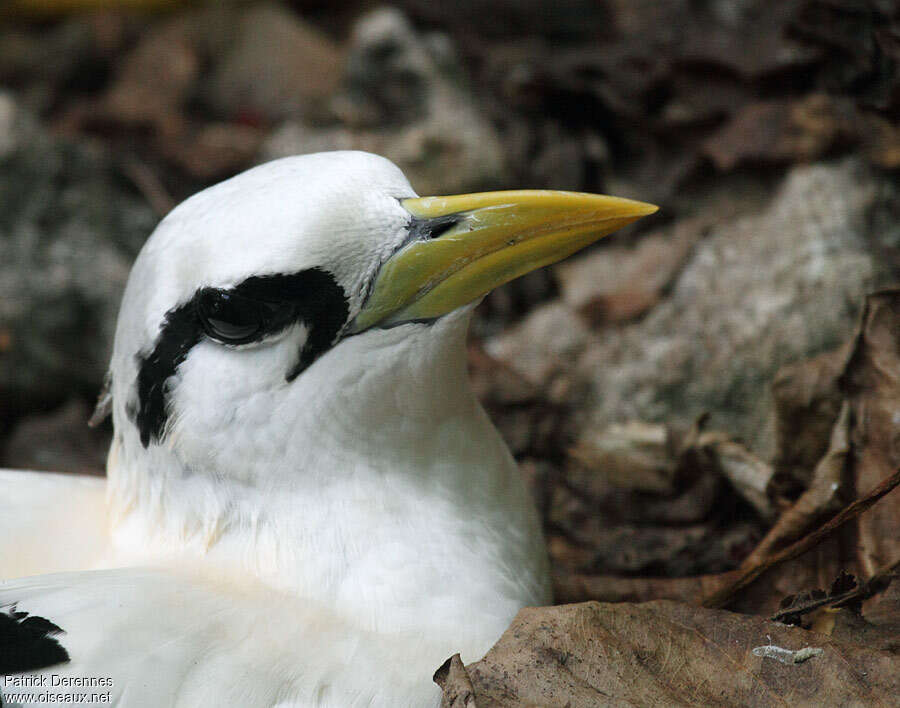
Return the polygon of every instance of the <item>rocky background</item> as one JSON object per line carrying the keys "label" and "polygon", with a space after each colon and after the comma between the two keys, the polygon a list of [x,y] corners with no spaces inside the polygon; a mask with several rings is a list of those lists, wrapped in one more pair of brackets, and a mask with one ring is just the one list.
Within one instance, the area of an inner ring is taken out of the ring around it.
{"label": "rocky background", "polygon": [[[447,705],[573,705],[594,705],[601,695],[638,704],[779,704],[785,694],[797,705],[851,702],[892,704],[900,693],[900,582],[888,587],[900,561],[900,491],[871,507],[848,509],[900,466],[900,295],[890,287],[900,282],[900,7],[896,0],[485,0],[369,2],[216,2],[11,0],[0,11],[0,466],[101,474],[110,430],[85,427],[107,363],[119,298],[132,259],[158,220],[183,197],[257,163],[288,154],[349,147],[381,153],[398,163],[421,195],[507,188],[561,188],[629,196],[660,204],[659,213],[548,270],[533,274],[490,295],[478,310],[469,353],[474,384],[527,475],[544,518],[560,602],[680,599],[689,605],[581,605],[524,616],[488,657],[467,669],[456,660],[439,671]],[[827,649],[802,659],[777,653],[808,644]],[[703,604],[762,616],[750,617],[690,608]],[[793,634],[765,617],[816,631]],[[646,627],[665,625],[666,647]],[[600,634],[609,649],[597,656],[592,638]],[[639,679],[625,680],[614,668],[626,665]]]}

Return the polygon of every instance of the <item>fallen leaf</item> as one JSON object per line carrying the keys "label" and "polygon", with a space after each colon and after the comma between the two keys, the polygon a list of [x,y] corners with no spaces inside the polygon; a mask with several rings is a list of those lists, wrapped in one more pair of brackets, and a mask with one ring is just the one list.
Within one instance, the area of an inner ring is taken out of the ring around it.
{"label": "fallen leaf", "polygon": [[[851,408],[854,422],[850,440],[853,447],[853,481],[857,490],[868,489],[900,466],[900,335],[900,288],[877,292],[867,297],[861,319],[862,327],[840,382]],[[900,495],[893,494],[857,520],[858,537],[857,558],[864,578],[871,577],[880,568],[900,560]],[[888,612],[896,612],[900,607],[900,594],[895,587],[884,596],[876,597],[870,604],[890,603]]]}
{"label": "fallen leaf", "polygon": [[310,115],[314,106],[332,94],[339,85],[344,57],[341,49],[313,25],[306,22],[288,7],[274,3],[259,3],[242,8],[233,24],[233,39],[220,48],[222,55],[214,58],[213,66],[204,86],[207,99],[220,117],[232,121],[243,115],[256,116],[266,121],[273,122],[301,115]]}
{"label": "fallen leaf", "polygon": [[839,143],[856,137],[854,126],[855,111],[847,102],[839,101],[825,94],[812,94],[801,99],[766,101],[748,104],[741,108],[728,123],[703,142],[703,152],[720,171],[729,171],[741,165],[779,165],[794,162],[806,162],[822,157]]}
{"label": "fallen leaf", "polygon": [[216,179],[232,175],[250,164],[256,155],[264,135],[259,129],[247,125],[224,123],[208,123],[196,129],[188,129],[176,135],[161,135],[159,141],[160,153],[195,177],[205,179]]}
{"label": "fallen leaf", "polygon": [[846,606],[849,601],[858,599],[856,592],[860,587],[854,575],[842,571],[828,592],[821,589],[816,589],[805,591],[796,595],[789,595],[782,600],[780,610],[771,619],[785,624],[801,626],[803,616],[825,606],[837,607],[842,605]]}
{"label": "fallen leaf", "polygon": [[835,512],[845,503],[840,494],[843,486],[844,473],[850,452],[849,440],[850,408],[845,405],[833,427],[829,449],[816,467],[809,487],[793,506],[784,512],[755,549],[744,561],[743,566],[750,567],[761,562],[775,551],[794,541],[809,530],[815,522],[822,519],[826,514]]}
{"label": "fallen leaf", "polygon": [[595,603],[523,609],[485,658],[465,667],[479,708],[523,708],[530,706],[578,708],[597,705],[632,706],[750,706],[895,705],[900,691],[900,655],[754,617],[703,609],[661,600],[640,605]]}
{"label": "fallen leaf", "polygon": [[655,600],[675,600],[688,603],[695,603],[698,598],[709,595],[727,585],[736,575],[736,570],[725,573],[673,578],[663,577],[635,577],[608,575],[590,575],[574,573],[555,573],[554,578],[554,597],[558,603],[584,602],[588,599],[609,602],[645,602]]}
{"label": "fallen leaf", "polygon": [[773,474],[773,467],[754,454],[743,445],[718,432],[700,434],[695,446],[698,456],[714,470],[728,480],[735,491],[755,509],[760,518],[770,523],[774,517],[775,511],[767,493]]}
{"label": "fallen leaf", "polygon": [[898,469],[860,497],[845,507],[826,522],[799,540],[778,551],[764,556],[758,561],[745,563],[738,569],[735,582],[710,596],[703,598],[702,605],[709,607],[721,607],[731,602],[737,592],[753,583],[762,575],[772,568],[802,556],[812,550],[816,550],[820,544],[841,529],[846,529],[849,522],[857,519],[900,485],[900,469]]}
{"label": "fallen leaf", "polygon": [[658,302],[663,292],[680,270],[695,243],[703,237],[710,227],[709,217],[679,219],[675,226],[644,237],[635,246],[615,245],[595,249],[584,255],[563,262],[554,267],[553,271],[559,282],[563,301],[597,327],[605,324],[626,322],[643,314]]}
{"label": "fallen leaf", "polygon": [[587,430],[569,451],[570,456],[580,464],[605,478],[607,482],[615,488],[670,495],[674,493],[677,464],[672,433],[666,426],[635,421],[613,424],[600,431]]}
{"label": "fallen leaf", "polygon": [[100,118],[130,127],[152,127],[158,134],[171,135],[180,133],[184,126],[183,106],[200,71],[200,58],[190,34],[190,26],[183,16],[154,27],[144,35],[139,43],[123,58],[109,87],[101,98],[97,108]]}
{"label": "fallen leaf", "polygon": [[442,695],[441,708],[477,708],[472,684],[458,653],[448,659],[434,674],[433,679],[442,689]]}
{"label": "fallen leaf", "polygon": [[809,359],[784,366],[778,371],[771,385],[774,404],[776,448],[774,463],[776,485],[781,492],[788,495],[809,487],[815,467],[828,449],[831,432],[844,400],[837,382],[846,365],[853,343],[852,338],[844,346]]}
{"label": "fallen leaf", "polygon": [[872,116],[866,123],[865,132],[865,138],[863,142],[863,153],[873,163],[887,170],[897,170],[900,166],[900,127],[880,118]]}
{"label": "fallen leaf", "polygon": [[900,17],[896,2],[860,2],[856,0],[806,0],[799,7],[793,19],[790,34],[801,40],[807,47],[817,47],[823,51],[825,60],[822,64],[819,82],[832,90],[849,92],[862,105],[873,108],[896,119],[900,98]]}
{"label": "fallen leaf", "polygon": [[882,651],[887,651],[895,654],[900,654],[900,618],[895,616],[888,622],[873,623],[858,613],[845,608],[834,609],[826,608],[813,621],[812,630],[818,633],[829,635],[840,641],[851,642]]}

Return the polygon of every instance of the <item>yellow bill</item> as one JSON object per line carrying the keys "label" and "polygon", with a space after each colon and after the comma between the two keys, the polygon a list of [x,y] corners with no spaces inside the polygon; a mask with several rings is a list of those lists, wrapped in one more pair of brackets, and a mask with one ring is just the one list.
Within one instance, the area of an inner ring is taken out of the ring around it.
{"label": "yellow bill", "polygon": [[359,332],[374,326],[390,326],[404,322],[433,319],[480,298],[495,288],[531,271],[561,260],[612,232],[658,210],[656,206],[628,199],[592,194],[543,190],[516,190],[448,196],[404,199],[401,204],[414,216],[409,228],[414,238],[386,262],[378,273],[373,291],[355,321],[353,332]]}

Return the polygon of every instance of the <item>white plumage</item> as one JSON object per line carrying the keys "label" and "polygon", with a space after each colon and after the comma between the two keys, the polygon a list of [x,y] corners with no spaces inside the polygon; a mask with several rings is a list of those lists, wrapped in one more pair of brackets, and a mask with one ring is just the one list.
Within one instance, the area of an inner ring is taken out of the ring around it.
{"label": "white plumage", "polygon": [[351,318],[361,309],[368,281],[404,240],[409,216],[397,200],[415,195],[400,171],[386,160],[359,152],[294,157],[261,166],[187,200],[162,222],[136,261],[121,307],[111,370],[115,433],[105,481],[11,471],[0,474],[0,568],[4,577],[33,576],[0,584],[0,603],[47,618],[66,632],[58,638],[72,659],[43,673],[113,678],[112,700],[124,706],[351,706],[429,705],[439,699],[430,674],[454,651],[473,661],[491,646],[521,606],[549,600],[545,557],[537,521],[513,461],[468,387],[463,348],[470,307],[430,323],[371,330],[339,342],[292,382],[284,380],[308,329],[299,324],[258,345],[232,348],[207,339],[194,346],[168,385],[170,411],[163,443],[143,447],[127,408],[134,405],[138,355],[151,349],[166,313],[204,286],[227,288],[255,275],[325,267],[348,293]]}
{"label": "white plumage", "polygon": [[[48,688],[20,684],[52,675],[111,680],[111,686],[75,690],[104,692],[111,703],[123,706],[426,706],[440,701],[430,675],[452,653],[474,661],[490,648],[521,607],[550,601],[547,561],[538,519],[511,455],[470,390],[463,347],[473,303],[490,287],[581,247],[588,227],[600,235],[653,210],[632,201],[559,193],[511,193],[420,201],[395,165],[371,154],[345,152],[289,158],[258,167],[184,201],[157,227],[134,264],[121,307],[110,369],[114,433],[105,480],[0,471],[0,575],[0,605],[45,618],[65,630],[58,638],[71,661],[25,673],[0,689],[7,697]],[[565,222],[566,238],[581,237],[550,260],[551,232],[544,225],[513,238],[482,227],[508,229],[511,194],[523,198],[544,221],[578,203],[591,213]],[[388,327],[371,325],[386,309],[399,313]],[[442,265],[441,277],[419,270],[422,263]]]}

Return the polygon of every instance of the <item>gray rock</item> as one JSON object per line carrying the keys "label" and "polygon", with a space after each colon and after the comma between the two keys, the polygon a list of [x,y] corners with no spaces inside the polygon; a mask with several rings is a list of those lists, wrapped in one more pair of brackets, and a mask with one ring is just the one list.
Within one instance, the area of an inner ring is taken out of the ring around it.
{"label": "gray rock", "polygon": [[119,301],[132,258],[157,221],[152,211],[117,175],[110,163],[102,155],[47,135],[18,107],[8,93],[0,97],[0,214],[0,430],[21,414],[50,407],[76,394],[91,396],[99,389],[108,360]]}
{"label": "gray rock", "polygon": [[[836,347],[851,335],[864,294],[897,276],[892,262],[882,254],[897,247],[900,231],[890,211],[898,196],[898,188],[854,159],[799,167],[792,169],[766,207],[712,227],[709,235],[697,244],[668,295],[641,320],[622,327],[601,330],[582,346],[574,376],[586,406],[578,425],[602,427],[616,421],[635,419],[686,423],[706,411],[714,413],[713,425],[743,438],[763,457],[770,458],[773,451],[770,383],[780,366]],[[537,339],[528,321],[486,345],[493,354],[526,351],[530,378],[551,367],[533,362],[557,357],[555,343]],[[501,356],[512,365],[517,366],[516,357]],[[531,317],[539,321],[544,315],[538,311]]]}
{"label": "gray rock", "polygon": [[595,338],[584,319],[562,301],[553,301],[539,306],[527,317],[513,328],[485,341],[485,349],[491,356],[510,365],[530,383],[539,385],[548,383],[557,375],[565,375],[574,367],[587,348],[594,342]]}
{"label": "gray rock", "polygon": [[462,80],[463,72],[446,35],[418,35],[400,11],[386,8],[374,11],[361,18],[354,29],[340,92],[331,105],[335,123],[322,127],[291,120],[276,130],[261,150],[261,161],[294,154],[333,149],[360,149],[382,154],[399,165],[420,194],[440,194],[476,190],[502,184],[505,171],[502,146],[491,124],[484,118],[476,100]]}

